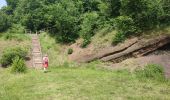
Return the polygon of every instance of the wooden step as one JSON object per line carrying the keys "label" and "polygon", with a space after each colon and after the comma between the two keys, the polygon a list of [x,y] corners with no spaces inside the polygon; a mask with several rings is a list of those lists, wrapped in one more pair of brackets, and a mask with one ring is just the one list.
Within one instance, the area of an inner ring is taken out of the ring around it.
{"label": "wooden step", "polygon": [[36,52],[40,52],[40,49],[34,49],[31,51]]}
{"label": "wooden step", "polygon": [[42,58],[40,57],[34,57],[35,60],[42,61]]}
{"label": "wooden step", "polygon": [[33,45],[33,48],[40,48],[40,46],[38,45]]}
{"label": "wooden step", "polygon": [[33,67],[36,69],[41,69],[42,67],[43,62],[42,61],[42,57],[41,48],[39,40],[38,35],[34,34],[32,36],[32,51],[33,63]]}
{"label": "wooden step", "polygon": [[39,61],[41,62],[33,62],[36,64],[43,64],[43,62]]}
{"label": "wooden step", "polygon": [[40,51],[40,48],[38,47],[36,47],[31,50],[33,51]]}
{"label": "wooden step", "polygon": [[32,52],[32,55],[37,56],[39,56],[40,55],[41,57],[41,52]]}
{"label": "wooden step", "polygon": [[41,54],[36,55],[38,54],[34,55],[36,54],[32,55],[34,58],[42,58],[41,55]]}
{"label": "wooden step", "polygon": [[33,51],[33,53],[42,53],[39,51]]}
{"label": "wooden step", "polygon": [[34,62],[42,62],[42,59],[34,59]]}

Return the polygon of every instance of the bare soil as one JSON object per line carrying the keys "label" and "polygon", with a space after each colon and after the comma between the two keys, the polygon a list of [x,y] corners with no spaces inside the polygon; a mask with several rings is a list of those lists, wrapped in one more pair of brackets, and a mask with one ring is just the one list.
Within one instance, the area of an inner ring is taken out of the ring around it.
{"label": "bare soil", "polygon": [[[163,47],[161,46],[165,44],[157,45],[161,47],[158,47],[154,46],[157,50],[150,52],[151,51],[149,48],[149,54],[145,55],[146,56],[133,57],[133,56],[129,58],[126,55],[127,59],[122,61],[123,62],[112,64],[114,63],[107,63],[109,64],[105,66],[112,66],[109,68],[114,69],[116,69],[127,68],[133,71],[135,69],[138,67],[143,67],[148,64],[157,64],[162,65],[165,69],[165,73],[166,77],[170,77],[170,43],[166,42],[169,44],[164,43],[167,45],[163,46]],[[104,56],[108,54],[116,53],[112,51],[118,50],[113,48],[116,48],[114,47],[107,47],[102,50],[95,51],[94,47],[91,43],[87,48],[80,48],[80,43],[77,42],[69,47],[73,49],[73,54],[69,55],[69,60],[76,61],[84,62],[82,61],[88,61],[92,59],[99,58],[99,59]],[[126,42],[128,42],[128,46],[129,45],[129,41],[126,41],[123,46],[123,44],[118,46],[120,48],[120,47],[124,49],[125,47],[126,49],[127,44]],[[151,43],[149,42],[145,41],[148,43]],[[120,49],[121,52],[123,51],[121,51],[122,49]],[[105,53],[101,52],[104,51]],[[132,43],[134,42],[135,43],[133,40]],[[149,47],[152,48],[152,47],[153,46]],[[161,50],[158,49],[161,48]]]}
{"label": "bare soil", "polygon": [[[165,76],[169,78],[170,78],[170,53],[168,54],[164,54],[156,55],[152,54],[154,55],[150,55],[142,57],[136,58],[131,58],[124,61],[120,63],[112,64],[112,68],[117,68],[121,67],[121,68],[125,67],[123,68],[128,68],[132,70],[132,71],[138,67],[143,67],[147,65],[148,64],[157,64],[163,66],[165,71]],[[163,52],[165,52],[164,50]]]}

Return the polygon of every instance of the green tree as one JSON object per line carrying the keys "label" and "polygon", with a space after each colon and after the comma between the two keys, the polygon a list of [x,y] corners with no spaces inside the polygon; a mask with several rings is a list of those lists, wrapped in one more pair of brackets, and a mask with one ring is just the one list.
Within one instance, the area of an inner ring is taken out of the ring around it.
{"label": "green tree", "polygon": [[159,24],[159,20],[158,19],[162,12],[162,11],[159,0],[121,0],[121,11],[120,9],[121,15],[129,16],[134,19],[135,22],[138,27],[142,29],[141,30],[151,29],[152,28]]}
{"label": "green tree", "polygon": [[80,36],[84,39],[82,46],[83,47],[85,47],[90,43],[91,39],[91,38],[94,34],[94,30],[98,27],[96,25],[98,24],[96,23],[99,16],[98,15],[96,12],[92,12],[90,13],[85,13],[82,17],[82,22],[80,26],[81,28],[80,32]]}
{"label": "green tree", "polygon": [[4,12],[0,11],[0,32],[2,32],[8,29],[11,25],[10,20],[10,16],[6,15]]}

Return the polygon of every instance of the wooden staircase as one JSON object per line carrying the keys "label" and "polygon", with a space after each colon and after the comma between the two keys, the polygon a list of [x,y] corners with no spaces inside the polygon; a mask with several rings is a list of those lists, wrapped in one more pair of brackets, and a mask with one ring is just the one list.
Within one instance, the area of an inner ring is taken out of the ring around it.
{"label": "wooden staircase", "polygon": [[42,60],[42,56],[41,47],[38,36],[37,34],[31,34],[32,40],[32,66],[36,69],[41,69],[42,67],[43,61]]}

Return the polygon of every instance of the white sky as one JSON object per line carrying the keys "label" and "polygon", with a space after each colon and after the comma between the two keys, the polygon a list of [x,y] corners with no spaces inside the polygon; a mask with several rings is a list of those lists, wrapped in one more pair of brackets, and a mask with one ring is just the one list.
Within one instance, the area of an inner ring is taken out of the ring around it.
{"label": "white sky", "polygon": [[6,0],[0,0],[0,8],[7,5],[6,2]]}

